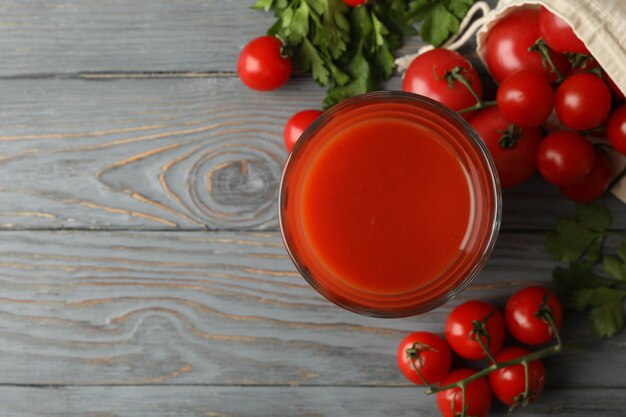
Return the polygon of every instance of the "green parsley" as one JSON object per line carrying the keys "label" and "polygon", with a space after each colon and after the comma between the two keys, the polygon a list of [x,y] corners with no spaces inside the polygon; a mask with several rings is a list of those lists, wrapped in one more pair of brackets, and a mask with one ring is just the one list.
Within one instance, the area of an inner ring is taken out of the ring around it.
{"label": "green parsley", "polygon": [[316,82],[327,88],[327,95],[324,101],[324,107],[329,107],[349,97],[382,88],[382,83],[390,78],[394,70],[394,52],[400,48],[406,39],[416,33],[416,26],[420,25],[419,32],[426,42],[439,46],[458,30],[461,21],[475,0],[396,0],[372,1],[366,5],[352,8],[348,6],[341,0],[257,0],[255,7],[266,12],[273,11],[277,19],[267,33],[282,40],[288,53],[292,54],[295,62],[303,71],[311,73]]}
{"label": "green parsley", "polygon": [[[621,330],[624,326],[624,300],[626,296],[626,235],[609,230],[612,220],[611,212],[605,207],[594,205],[579,205],[575,216],[563,218],[558,222],[554,231],[549,232],[546,245],[548,252],[557,260],[569,263],[568,267],[557,267],[553,272],[553,277],[556,287],[567,296],[566,307],[580,311],[587,311],[594,334],[598,337],[609,337]],[[618,243],[615,253],[607,254],[607,240]]]}

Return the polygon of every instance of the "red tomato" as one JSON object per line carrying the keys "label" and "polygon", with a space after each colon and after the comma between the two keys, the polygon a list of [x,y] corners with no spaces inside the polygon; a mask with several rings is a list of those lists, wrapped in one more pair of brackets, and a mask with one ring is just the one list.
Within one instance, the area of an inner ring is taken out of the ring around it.
{"label": "red tomato", "polygon": [[[476,417],[487,417],[492,403],[492,395],[486,378],[482,377],[466,385],[465,392],[465,405],[466,409],[464,415]],[[444,417],[456,417],[461,415],[463,408],[463,397],[461,388],[453,388],[437,393],[437,401],[440,411]],[[460,368],[449,373],[441,382],[441,386],[451,384],[466,378],[477,372],[468,368]]]}
{"label": "red tomato", "polygon": [[355,7],[366,3],[367,0],[343,0],[344,3],[352,7]]}
{"label": "red tomato", "polygon": [[580,130],[585,130],[594,128],[600,125],[605,121],[609,114],[611,109],[611,93],[608,87],[600,77],[590,73],[579,73],[569,77],[558,87],[555,99],[555,110],[560,120],[567,126],[573,129]]}
{"label": "red tomato", "polygon": [[551,114],[554,104],[554,94],[550,83],[541,75],[532,71],[522,70],[508,76],[501,84],[497,92],[497,105],[500,112],[504,118],[518,126],[526,128],[540,126]]}
{"label": "red tomato", "polygon": [[576,133],[565,131],[556,131],[547,135],[540,145],[537,154],[537,166],[542,176],[549,182],[558,185],[566,185],[576,183],[580,181],[590,173],[594,165],[595,154],[592,144],[584,137]]}
{"label": "red tomato", "polygon": [[504,119],[496,107],[490,107],[480,111],[469,121],[480,136],[487,147],[496,165],[501,186],[505,188],[514,187],[528,180],[536,170],[536,153],[542,138],[542,133],[539,127],[522,129],[518,128],[509,132],[511,123]]}
{"label": "red tomato", "polygon": [[[529,50],[540,37],[539,24],[539,10],[524,9],[514,12],[501,19],[490,29],[486,43],[486,61],[490,72],[498,83],[502,82],[508,75],[520,70],[530,70],[544,75],[549,82],[553,82],[559,77],[549,65],[543,67],[542,56],[539,52]],[[569,61],[563,54],[551,53],[552,60],[561,74],[567,73],[569,66]]]}
{"label": "red tomato", "polygon": [[531,286],[518,291],[511,296],[508,301],[505,308],[505,316],[507,328],[513,337],[522,343],[530,345],[535,345],[547,343],[555,337],[547,322],[536,316],[536,314],[546,298],[547,304],[552,312],[553,319],[556,326],[560,328],[562,321],[562,307],[560,302],[556,296],[550,291],[544,287],[540,286]]}
{"label": "red tomato", "polygon": [[281,55],[282,43],[276,38],[272,36],[262,36],[253,40],[246,45],[241,52],[238,61],[238,73],[241,80],[245,85],[254,90],[263,91],[274,90],[284,85],[289,79],[291,75],[292,65],[292,60],[288,57],[286,58]]}
{"label": "red tomato", "polygon": [[541,36],[552,50],[559,53],[571,53],[590,54],[582,41],[576,36],[571,26],[564,20],[546,8],[541,6],[539,17],[539,25]]}
{"label": "red tomato", "polygon": [[[519,364],[502,368],[492,372],[488,375],[489,383],[494,394],[500,401],[509,406],[520,405],[524,402],[524,396],[526,388],[526,379],[523,365]],[[532,401],[537,398],[545,386],[546,372],[541,360],[537,359],[528,363],[529,377],[529,385],[528,401]],[[500,363],[513,360],[531,353],[528,349],[520,347],[513,346],[504,348],[500,353],[496,355],[496,361]]]}
{"label": "red tomato", "polygon": [[613,112],[609,119],[607,126],[607,131],[608,137],[613,147],[619,152],[626,155],[626,103]]}
{"label": "red tomato", "polygon": [[[469,61],[457,52],[441,48],[429,51],[415,58],[405,73],[402,85],[403,91],[420,94],[435,100],[457,111],[476,105],[476,99],[467,88],[455,79],[452,88],[445,77],[447,72],[457,68],[461,68],[460,75],[465,77],[478,96],[482,98],[482,85],[477,73]],[[463,113],[463,117],[468,121],[473,113]]]}
{"label": "red tomato", "polygon": [[597,150],[595,157],[594,165],[590,173],[579,182],[569,185],[560,187],[560,191],[569,199],[579,203],[589,203],[594,201],[602,196],[608,188],[612,175],[612,166],[610,161],[604,152]]}
{"label": "red tomato", "polygon": [[474,329],[474,322],[479,323],[486,320],[486,328],[489,338],[481,335],[480,339],[492,355],[496,353],[502,348],[505,334],[505,326],[504,319],[501,313],[492,305],[483,301],[474,300],[464,303],[456,307],[450,314],[446,322],[445,333],[446,339],[452,350],[465,359],[474,360],[479,360],[487,356],[478,342]]}
{"label": "red tomato", "polygon": [[304,131],[322,114],[322,111],[313,109],[309,110],[305,110],[294,114],[287,122],[284,128],[283,137],[287,151],[291,151],[291,150]]}
{"label": "red tomato", "polygon": [[[447,375],[450,368],[452,359],[450,350],[447,344],[441,337],[429,332],[415,332],[406,336],[399,344],[396,357],[399,368],[405,377],[410,381],[418,385],[425,385],[414,368],[417,368],[429,385],[439,382]],[[416,351],[416,356],[409,356],[410,351]]]}

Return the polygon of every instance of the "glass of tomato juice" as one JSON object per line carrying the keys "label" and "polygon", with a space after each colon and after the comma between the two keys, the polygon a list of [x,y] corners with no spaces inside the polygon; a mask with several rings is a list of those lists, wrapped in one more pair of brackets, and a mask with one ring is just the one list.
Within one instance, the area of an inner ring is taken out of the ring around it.
{"label": "glass of tomato juice", "polygon": [[347,100],[325,112],[303,134],[290,154],[284,169],[279,194],[279,221],[285,246],[296,267],[309,284],[329,300],[348,310],[368,316],[389,318],[411,316],[434,309],[452,298],[468,285],[486,263],[496,240],[501,218],[501,195],[495,167],[487,149],[471,126],[453,111],[430,99],[410,93],[385,91],[370,93]]}

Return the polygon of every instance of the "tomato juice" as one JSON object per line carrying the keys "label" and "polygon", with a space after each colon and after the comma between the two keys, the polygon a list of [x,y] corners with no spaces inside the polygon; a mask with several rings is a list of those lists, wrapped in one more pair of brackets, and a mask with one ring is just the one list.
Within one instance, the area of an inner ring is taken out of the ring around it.
{"label": "tomato juice", "polygon": [[284,241],[292,259],[306,280],[328,299],[345,308],[363,314],[381,317],[399,317],[421,313],[444,303],[469,283],[486,261],[496,237],[500,218],[500,193],[494,167],[487,151],[469,125],[450,110],[432,100],[408,93],[378,92],[348,100],[326,112],[304,134],[295,147],[285,167],[280,191],[280,220]]}

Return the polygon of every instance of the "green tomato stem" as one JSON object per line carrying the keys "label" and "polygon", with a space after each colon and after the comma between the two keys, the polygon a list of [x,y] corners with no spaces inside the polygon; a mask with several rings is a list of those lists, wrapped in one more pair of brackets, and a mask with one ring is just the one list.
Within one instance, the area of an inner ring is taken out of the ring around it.
{"label": "green tomato stem", "polygon": [[450,70],[446,71],[446,72],[443,78],[449,82],[450,88],[453,88],[454,84],[452,84],[456,81],[463,85],[470,93],[475,100],[476,100],[476,104],[467,108],[458,111],[459,114],[482,109],[486,107],[496,105],[496,101],[483,101],[481,97],[477,93],[468,80],[464,74],[463,76],[464,67],[458,66]]}
{"label": "green tomato stem", "polygon": [[496,106],[498,102],[494,101],[484,101],[480,100],[478,103],[472,106],[463,109],[457,112],[457,113],[462,114],[469,112],[483,109],[489,107]]}
{"label": "green tomato stem", "polygon": [[425,378],[421,372],[415,364],[414,358],[419,361],[421,366],[422,361],[420,355],[420,351],[427,349],[433,349],[428,345],[424,344],[415,342],[410,349],[406,349],[405,352],[409,358],[411,365],[424,385],[429,385],[428,381]]}
{"label": "green tomato stem", "polygon": [[551,51],[543,39],[544,38],[539,38],[528,50],[532,52],[536,52],[542,55],[542,60],[544,64],[544,69],[547,63],[557,76],[555,83],[558,86],[566,77],[559,71],[554,62],[550,53]]}

